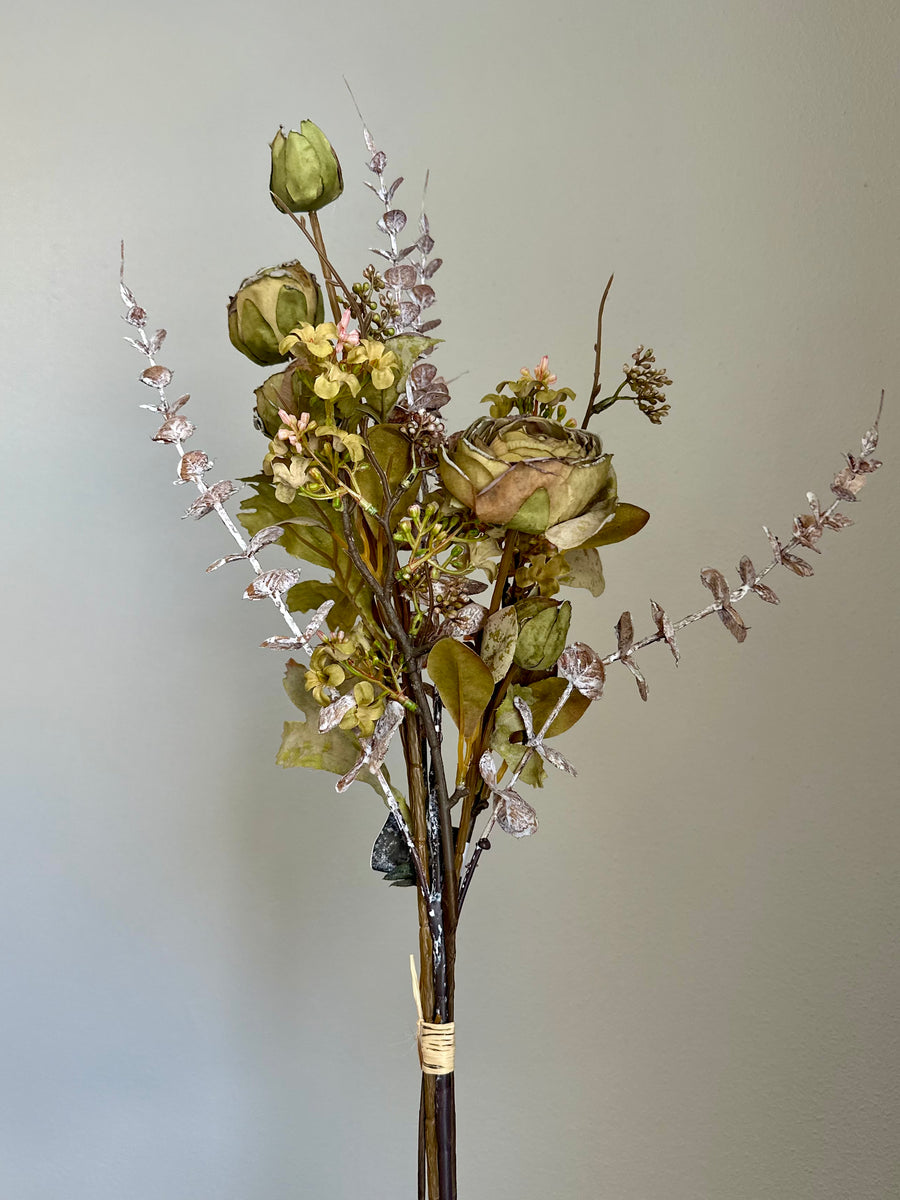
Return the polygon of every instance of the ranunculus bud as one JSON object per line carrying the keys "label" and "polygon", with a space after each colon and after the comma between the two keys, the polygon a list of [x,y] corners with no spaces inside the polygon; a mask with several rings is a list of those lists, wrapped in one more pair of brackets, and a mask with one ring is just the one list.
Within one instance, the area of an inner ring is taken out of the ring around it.
{"label": "ranunculus bud", "polygon": [[513,661],[524,670],[535,671],[551,670],[565,647],[571,616],[571,603],[566,601],[558,605],[554,600],[535,597],[521,602],[515,607],[520,627]]}
{"label": "ranunculus bud", "polygon": [[337,199],[343,191],[342,171],[337,156],[322,131],[311,120],[303,120],[299,132],[291,129],[286,136],[280,128],[271,144],[271,164],[270,191],[292,212],[313,212]]}
{"label": "ranunculus bud", "polygon": [[568,428],[550,419],[528,416],[501,418],[481,417],[440,452],[439,470],[442,481],[449,493],[472,510],[480,521],[533,535],[542,534],[561,551],[577,547],[595,534],[616,511],[616,480],[609,454],[603,454],[601,439],[590,431]]}
{"label": "ranunculus bud", "polygon": [[279,353],[279,345],[294,328],[304,323],[317,324],[322,322],[324,315],[323,300],[315,278],[296,260],[275,267],[263,269],[242,282],[235,296],[231,297],[228,307],[228,324],[230,340],[235,347],[258,365],[266,366],[288,361],[291,355]]}

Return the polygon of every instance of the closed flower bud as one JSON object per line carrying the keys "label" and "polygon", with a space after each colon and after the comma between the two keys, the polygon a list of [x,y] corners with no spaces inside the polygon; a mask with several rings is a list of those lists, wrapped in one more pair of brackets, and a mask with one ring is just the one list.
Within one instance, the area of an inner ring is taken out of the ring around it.
{"label": "closed flower bud", "polygon": [[271,145],[271,163],[270,192],[291,212],[311,212],[321,208],[338,198],[344,189],[340,164],[333,149],[322,131],[311,120],[303,120],[299,131],[291,130],[285,135],[280,128]]}
{"label": "closed flower bud", "polygon": [[536,598],[523,601],[515,606],[520,628],[513,661],[522,669],[532,671],[546,671],[551,669],[564,649],[571,619],[571,605],[568,601],[558,604],[551,599]]}
{"label": "closed flower bud", "polygon": [[291,353],[280,353],[279,345],[293,329],[304,323],[316,324],[322,321],[324,314],[323,300],[315,278],[296,260],[275,267],[267,268],[244,280],[228,304],[228,326],[230,339],[235,348],[259,365],[266,366],[288,361]]}

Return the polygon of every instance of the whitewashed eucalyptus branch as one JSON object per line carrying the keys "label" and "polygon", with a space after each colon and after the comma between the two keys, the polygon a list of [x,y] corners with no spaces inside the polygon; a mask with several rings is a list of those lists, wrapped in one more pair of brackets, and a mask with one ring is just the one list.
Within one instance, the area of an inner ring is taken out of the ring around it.
{"label": "whitewashed eucalyptus branch", "polygon": [[[124,280],[124,248],[122,244],[119,293],[127,310],[123,319],[136,330],[136,337],[125,337],[150,363],[140,374],[139,381],[157,391],[157,404],[140,406],[163,416],[163,423],[153,436],[153,441],[173,445],[179,454],[179,477],[174,483],[193,483],[200,494],[184,515],[200,519],[214,510],[241,551],[216,560],[206,571],[213,571],[232,561],[246,561],[256,576],[244,593],[246,599],[271,599],[291,632],[291,637],[277,636],[264,640],[263,647],[285,650],[300,650],[309,658],[312,651],[312,640],[320,630],[334,602],[323,603],[303,630],[285,605],[284,594],[301,579],[299,571],[280,569],[263,571],[256,552],[278,540],[284,531],[280,526],[269,526],[247,541],[224,508],[224,503],[238,488],[231,480],[223,480],[207,488],[202,477],[214,464],[203,451],[185,451],[183,444],[197,429],[180,411],[191,397],[187,394],[170,404],[166,390],[174,375],[171,370],[155,361],[167,333],[163,328],[147,336],[147,315]],[[382,768],[388,745],[403,719],[402,705],[389,704],[370,739],[362,738],[359,761],[335,786],[340,792],[349,787],[362,769],[368,769],[375,777],[409,849],[423,894],[429,895],[422,866],[410,829]],[[320,714],[320,733],[332,727],[328,707]],[[338,700],[335,692],[329,707],[333,710]]]}

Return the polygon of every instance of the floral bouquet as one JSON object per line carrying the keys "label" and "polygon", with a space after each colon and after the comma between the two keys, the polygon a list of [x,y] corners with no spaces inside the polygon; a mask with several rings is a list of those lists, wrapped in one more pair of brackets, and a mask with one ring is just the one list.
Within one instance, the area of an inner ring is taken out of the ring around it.
{"label": "floral bouquet", "polygon": [[[178,456],[176,481],[197,490],[185,517],[218,515],[237,548],[208,567],[211,572],[238,562],[253,573],[244,598],[271,602],[285,626],[262,644],[287,656],[284,687],[303,718],[286,722],[277,762],[334,773],[338,793],[356,784],[371,786],[383,806],[371,866],[393,886],[414,888],[419,924],[419,964],[413,971],[421,1077],[417,1194],[447,1200],[456,1195],[454,988],[460,920],[476,873],[495,832],[520,839],[538,831],[538,814],[522,788],[542,789],[552,772],[576,773],[555,742],[602,697],[608,668],[624,666],[646,701],[649,688],[637,653],[660,641],[678,662],[678,632],[713,614],[739,643],[748,633],[737,605],[747,597],[779,603],[766,578],[779,567],[807,577],[824,532],[852,524],[842,512],[876,468],[877,419],[833,481],[830,505],[808,492],[809,511],[796,516],[786,541],[766,529],[772,555],[760,570],[744,555],[734,583],[711,566],[699,572],[709,603],[677,621],[652,600],[650,632],[638,637],[628,611],[616,622],[617,645],[604,654],[568,637],[573,601],[563,594],[583,588],[596,598],[605,590],[600,550],[640,533],[650,515],[619,496],[617,472],[594,424],[613,403],[628,399],[657,426],[670,409],[665,390],[673,384],[651,350],[639,345],[610,391],[601,385],[602,326],[611,278],[599,305],[592,388],[581,408],[571,387],[559,386],[546,355],[483,397],[488,410],[465,430],[448,432],[449,385],[432,360],[438,347],[434,279],[441,265],[423,206],[413,234],[407,213],[394,203],[403,178],[389,179],[386,155],[364,128],[382,243],[356,279],[347,284],[330,257],[317,213],[342,195],[343,178],[338,158],[320,128],[305,120],[298,131],[278,132],[271,145],[270,196],[310,246],[318,275],[295,259],[244,279],[228,305],[228,332],[234,348],[271,373],[256,388],[254,420],[265,441],[258,472],[241,481],[206,481],[214,462],[200,449],[186,449],[196,429],[182,410],[190,397],[168,398],[172,372],[157,361],[166,331],[149,332],[146,314],[122,279],[130,341],[148,360],[140,381],[155,392],[156,442],[172,444]],[[241,485],[248,489],[234,521],[224,506]],[[262,565],[277,544],[294,565]],[[390,749],[401,750],[402,770],[387,768]]]}

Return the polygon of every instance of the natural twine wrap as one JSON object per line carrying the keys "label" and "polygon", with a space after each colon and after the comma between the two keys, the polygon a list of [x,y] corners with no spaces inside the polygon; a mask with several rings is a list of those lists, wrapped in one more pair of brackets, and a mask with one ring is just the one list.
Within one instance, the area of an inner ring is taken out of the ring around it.
{"label": "natural twine wrap", "polygon": [[414,957],[410,954],[410,968],[414,998],[418,1015],[417,1030],[417,1041],[420,1064],[422,1072],[427,1075],[447,1075],[453,1073],[455,1057],[455,1022],[433,1023],[424,1021]]}

